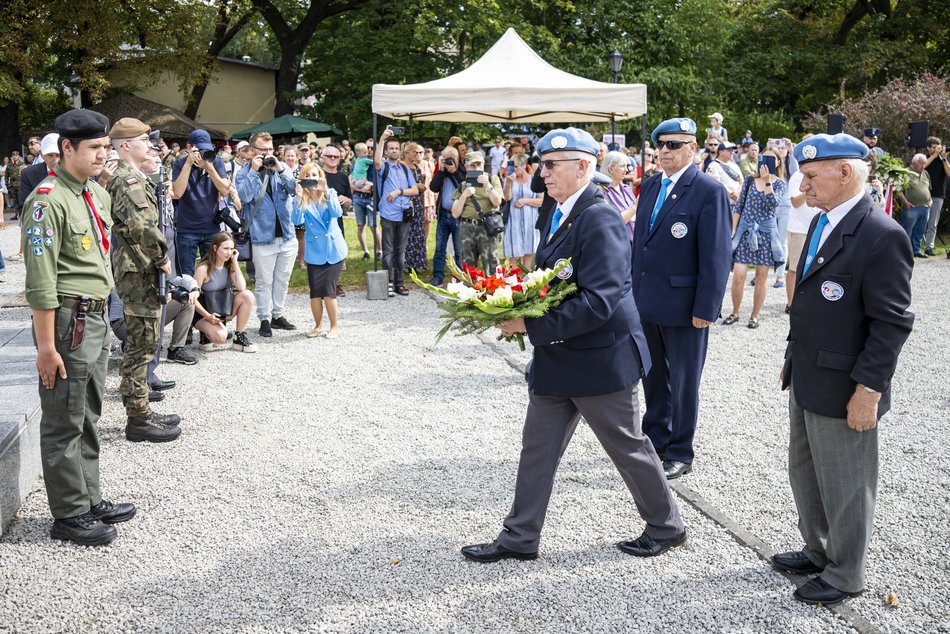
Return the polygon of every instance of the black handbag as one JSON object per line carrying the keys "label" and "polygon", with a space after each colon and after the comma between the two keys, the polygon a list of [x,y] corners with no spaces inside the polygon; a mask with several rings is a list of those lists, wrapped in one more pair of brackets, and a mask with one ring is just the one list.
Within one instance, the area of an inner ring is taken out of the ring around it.
{"label": "black handbag", "polygon": [[500,207],[500,212],[502,216],[503,224],[506,225],[508,224],[510,218],[511,204],[512,201],[504,200]]}
{"label": "black handbag", "polygon": [[492,211],[487,214],[483,212],[476,198],[472,197],[471,200],[475,209],[481,220],[486,232],[489,237],[494,237],[504,232],[505,224],[502,213],[496,211]]}
{"label": "black handbag", "polygon": [[206,311],[212,314],[216,314],[222,321],[226,321],[231,314],[233,309],[233,293],[230,287],[224,289],[209,291],[202,290],[199,301]]}

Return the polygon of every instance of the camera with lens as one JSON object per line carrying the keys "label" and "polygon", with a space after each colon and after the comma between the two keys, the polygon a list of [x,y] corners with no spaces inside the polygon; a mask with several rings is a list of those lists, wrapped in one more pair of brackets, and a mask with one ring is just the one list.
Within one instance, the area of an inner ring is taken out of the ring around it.
{"label": "camera with lens", "polygon": [[264,167],[270,169],[276,169],[278,165],[278,162],[276,158],[272,156],[268,156],[263,158],[262,162]]}
{"label": "camera with lens", "polygon": [[182,304],[187,304],[189,297],[189,291],[182,287],[172,284],[167,284],[167,292],[171,295],[171,299]]}
{"label": "camera with lens", "polygon": [[445,157],[444,159],[443,157],[443,164],[446,166],[450,166],[455,164],[455,162],[453,158],[449,157]]}
{"label": "camera with lens", "polygon": [[224,223],[234,234],[240,233],[243,229],[243,226],[241,220],[235,216],[230,207],[225,206],[225,207],[218,210],[213,218],[213,223],[218,224]]}
{"label": "camera with lens", "polygon": [[210,149],[201,151],[201,158],[206,162],[210,162],[214,160],[216,156],[216,152]]}

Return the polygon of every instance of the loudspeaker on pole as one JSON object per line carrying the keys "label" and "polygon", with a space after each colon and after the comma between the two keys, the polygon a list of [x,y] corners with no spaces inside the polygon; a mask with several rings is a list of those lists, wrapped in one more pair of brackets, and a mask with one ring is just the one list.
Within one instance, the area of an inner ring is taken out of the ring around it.
{"label": "loudspeaker on pole", "polygon": [[910,147],[921,148],[926,147],[926,142],[929,135],[929,121],[914,121],[908,123],[906,145]]}
{"label": "loudspeaker on pole", "polygon": [[843,114],[837,113],[839,114],[827,114],[827,133],[831,135],[845,132],[845,124],[846,116]]}

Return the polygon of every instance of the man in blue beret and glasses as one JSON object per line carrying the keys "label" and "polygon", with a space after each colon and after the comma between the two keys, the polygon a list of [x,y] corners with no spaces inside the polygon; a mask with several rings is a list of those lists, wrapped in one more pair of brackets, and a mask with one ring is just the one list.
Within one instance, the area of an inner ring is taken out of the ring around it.
{"label": "man in blue beret and glasses", "polygon": [[544,227],[537,255],[538,268],[551,268],[568,262],[553,283],[577,283],[578,291],[540,318],[509,320],[498,325],[504,334],[526,333],[535,349],[527,374],[529,394],[513,505],[495,542],[466,546],[461,551],[470,560],[487,563],[504,559],[535,560],[541,531],[554,482],[556,469],[582,415],[619,471],[646,526],[639,537],[616,544],[625,553],[639,557],[654,557],[686,542],[686,532],[654,448],[640,428],[637,388],[641,376],[649,369],[650,359],[631,289],[629,264],[630,244],[622,218],[592,182],[599,146],[590,134],[580,129],[553,129],[538,144],[542,179],[557,205]]}
{"label": "man in blue beret and glasses", "polygon": [[643,419],[643,428],[662,458],[666,477],[675,480],[693,469],[693,441],[698,419],[700,381],[706,357],[709,325],[718,318],[732,261],[730,204],[726,191],[719,183],[696,168],[692,159],[697,150],[695,122],[686,117],[663,121],[652,133],[661,171],[646,181],[642,187],[635,224],[633,251],[633,291],[640,311],[653,365],[644,382],[646,409]]}
{"label": "man in blue beret and glasses", "polygon": [[789,389],[789,479],[799,515],[799,527],[805,546],[800,550],[773,555],[774,567],[801,575],[817,575],[796,590],[793,597],[808,604],[833,605],[864,591],[867,550],[872,530],[878,474],[878,420],[890,409],[890,386],[900,351],[911,331],[914,317],[907,309],[911,301],[912,251],[905,231],[874,204],[865,190],[869,167],[865,160],[870,148],[847,134],[818,134],[796,146],[794,152],[804,178],[800,187],[809,206],[822,210],[811,223],[799,263],[784,366],[781,374],[783,389]]}

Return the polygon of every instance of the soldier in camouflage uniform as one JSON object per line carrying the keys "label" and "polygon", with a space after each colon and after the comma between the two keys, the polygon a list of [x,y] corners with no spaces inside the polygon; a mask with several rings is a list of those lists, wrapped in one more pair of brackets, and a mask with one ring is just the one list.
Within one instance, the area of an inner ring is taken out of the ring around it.
{"label": "soldier in camouflage uniform", "polygon": [[161,324],[161,301],[158,292],[158,271],[170,274],[171,268],[166,240],[160,228],[156,197],[150,182],[140,168],[148,159],[150,127],[134,118],[121,118],[110,130],[111,141],[119,156],[118,165],[106,188],[112,197],[113,239],[111,258],[117,293],[123,302],[127,333],[120,370],[121,379],[120,390],[127,415],[126,438],[131,441],[165,442],[175,440],[180,434],[178,415],[160,415],[151,411],[149,404],[148,365],[155,353]]}
{"label": "soldier in camouflage uniform", "polygon": [[99,485],[99,445],[97,424],[101,415],[110,341],[104,306],[114,283],[109,260],[110,198],[100,186],[87,180],[101,172],[108,148],[108,118],[88,110],[71,110],[55,119],[62,159],[54,174],[47,177],[26,200],[22,226],[26,280],[26,298],[32,310],[33,331],[36,344],[41,407],[40,440],[44,481],[54,521],[50,537],[86,545],[101,545],[116,538],[114,524],[131,519],[137,511],[132,504],[114,504],[102,498]]}
{"label": "soldier in camouflage uniform", "polygon": [[472,200],[477,200],[483,214],[487,214],[498,209],[503,199],[503,188],[497,175],[489,175],[484,171],[484,159],[481,152],[468,152],[465,158],[466,172],[483,171],[477,179],[477,188],[462,182],[453,197],[452,215],[459,220],[460,234],[462,249],[460,257],[467,264],[477,266],[480,258],[483,270],[489,275],[494,273],[498,262],[499,236],[488,236],[480,217]]}
{"label": "soldier in camouflage uniform", "polygon": [[11,155],[11,161],[6,167],[6,176],[5,180],[12,207],[15,217],[19,217],[20,213],[19,196],[19,186],[21,178],[21,171],[25,166],[21,159],[18,151],[13,151]]}

